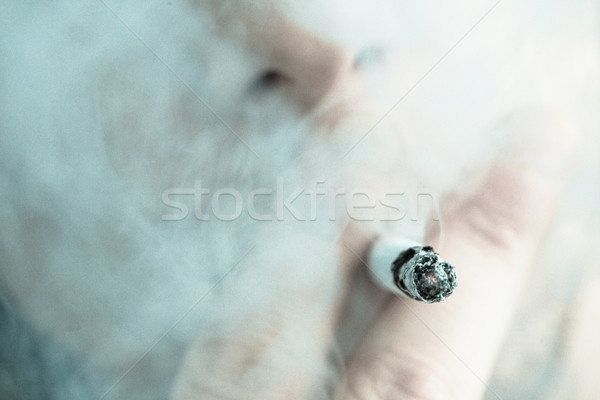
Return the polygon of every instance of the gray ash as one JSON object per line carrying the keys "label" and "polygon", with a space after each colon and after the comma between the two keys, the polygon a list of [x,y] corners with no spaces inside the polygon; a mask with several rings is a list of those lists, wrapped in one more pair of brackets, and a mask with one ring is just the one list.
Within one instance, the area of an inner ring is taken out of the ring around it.
{"label": "gray ash", "polygon": [[450,296],[457,286],[457,279],[454,271],[454,267],[445,261],[428,246],[423,247],[413,247],[401,253],[392,265],[392,270],[396,286],[403,292],[411,298],[428,303],[439,302]]}

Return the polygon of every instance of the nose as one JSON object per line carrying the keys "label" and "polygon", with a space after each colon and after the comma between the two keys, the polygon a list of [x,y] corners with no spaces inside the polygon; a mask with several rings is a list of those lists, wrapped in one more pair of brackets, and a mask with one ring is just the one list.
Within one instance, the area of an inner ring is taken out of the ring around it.
{"label": "nose", "polygon": [[268,50],[268,64],[257,78],[259,85],[266,89],[281,91],[284,96],[299,106],[302,111],[310,111],[328,97],[341,93],[351,80],[354,74],[354,59],[351,52],[338,45],[327,41],[312,33],[291,24],[279,23],[277,29],[270,30],[263,36],[261,45]]}

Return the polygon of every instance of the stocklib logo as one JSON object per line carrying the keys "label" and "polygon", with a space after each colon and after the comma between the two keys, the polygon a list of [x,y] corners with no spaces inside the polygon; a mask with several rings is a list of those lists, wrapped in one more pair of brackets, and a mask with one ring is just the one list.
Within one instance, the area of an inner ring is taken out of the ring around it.
{"label": "stocklib logo", "polygon": [[433,193],[423,192],[409,194],[402,192],[385,193],[375,196],[367,191],[348,191],[338,188],[327,191],[325,179],[314,181],[306,187],[291,187],[285,183],[283,178],[278,178],[275,188],[269,187],[256,188],[246,192],[230,187],[211,189],[203,186],[201,181],[196,181],[192,188],[169,188],[162,192],[162,203],[169,209],[160,217],[164,221],[182,221],[189,217],[191,208],[196,220],[201,221],[217,220],[222,221],[234,221],[245,215],[256,221],[284,221],[290,218],[297,221],[314,221],[324,218],[334,222],[338,217],[340,209],[350,219],[360,221],[399,221],[408,218],[412,221],[418,221],[424,215],[435,221],[439,221],[439,200]]}

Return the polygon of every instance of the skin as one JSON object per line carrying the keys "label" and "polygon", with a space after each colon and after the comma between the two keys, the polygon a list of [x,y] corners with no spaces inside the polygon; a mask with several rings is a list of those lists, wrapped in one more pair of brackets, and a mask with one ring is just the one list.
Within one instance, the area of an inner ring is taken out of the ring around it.
{"label": "skin", "polygon": [[[445,258],[453,261],[457,267],[459,287],[452,296],[441,303],[429,305],[383,293],[378,315],[363,339],[346,362],[346,369],[335,391],[336,399],[352,400],[419,399],[481,399],[512,314],[518,306],[538,249],[542,242],[560,198],[561,182],[520,165],[497,162],[491,168],[479,188],[467,197],[453,200],[454,207],[447,215],[445,242],[436,248]],[[174,399],[208,398],[213,399],[244,398],[250,392],[254,398],[276,399],[309,396],[305,391],[307,377],[282,372],[278,365],[265,363],[266,352],[287,352],[282,327],[276,323],[258,326],[250,320],[245,322],[242,336],[223,337],[216,343],[200,343],[191,349],[175,390]],[[346,269],[366,268],[363,264],[371,237],[355,227],[348,227],[343,248]],[[348,300],[341,299],[335,310],[325,310],[321,323],[317,337],[326,338],[336,329]],[[195,386],[189,382],[202,382],[201,375],[209,366],[215,369],[220,382],[227,382],[244,390],[236,391],[218,386],[210,388],[205,382]],[[258,389],[247,388],[244,379],[256,374],[270,376],[267,385]],[[311,351],[327,356],[327,340],[310,342]],[[437,246],[437,232],[432,227],[428,234],[428,243]],[[281,322],[277,315],[264,315],[260,318]],[[217,358],[206,357],[207,347],[211,347]],[[306,336],[298,336],[291,340],[306,341]],[[346,291],[354,291],[350,279]],[[306,303],[301,293],[297,299]]]}
{"label": "skin", "polygon": [[[59,2],[51,8],[41,1],[9,4],[3,19],[0,106],[0,178],[4,202],[0,215],[0,293],[11,311],[44,341],[38,344],[49,354],[73,358],[77,373],[88,369],[102,399],[295,399],[477,399],[484,393],[515,308],[530,310],[537,327],[537,313],[562,317],[557,308],[531,300],[530,283],[548,298],[558,297],[531,270],[559,200],[577,135],[560,113],[572,114],[587,130],[584,113],[594,116],[597,44],[592,0],[577,2],[508,2],[388,0],[190,0],[186,2]],[[374,241],[388,233],[424,241],[457,267],[459,288],[445,303],[427,305],[394,296],[376,286],[364,261]],[[400,194],[439,194],[441,218],[426,228],[426,209],[410,205],[402,221],[382,222],[381,206],[367,220],[353,217],[370,213],[372,208],[344,209],[339,190],[359,195],[356,204]],[[571,252],[557,247],[538,268],[560,285],[559,263],[570,269]],[[313,185],[327,194],[301,197],[291,207],[312,220],[299,220],[287,209],[279,218],[281,200]],[[555,352],[535,336],[545,325],[507,353],[521,353],[522,367],[530,365],[526,350]],[[503,380],[509,362],[494,371],[495,383],[531,378],[517,367]],[[188,206],[187,216],[168,220],[177,210],[164,200],[170,192]],[[240,218],[217,218],[231,210],[231,188],[243,199]],[[278,220],[257,218],[249,213],[253,194],[258,214],[269,213]],[[16,362],[18,368],[39,364],[37,353]],[[69,385],[68,370],[48,373]],[[582,250],[585,231],[571,237]],[[564,330],[551,326],[550,336],[564,338]],[[523,108],[541,104],[551,111]],[[520,326],[509,337],[522,338]],[[47,381],[50,390],[62,383]]]}
{"label": "skin", "polygon": [[[474,400],[482,397],[512,315],[519,304],[537,254],[551,223],[560,198],[565,175],[554,172],[568,165],[576,139],[567,123],[546,114],[514,115],[506,130],[528,143],[519,154],[496,159],[487,166],[478,184],[468,192],[456,193],[444,201],[444,242],[439,242],[439,225],[429,226],[425,241],[457,268],[459,287],[451,297],[440,304],[428,305],[401,298],[372,288],[379,305],[372,324],[345,362],[345,367],[333,392],[337,400],[438,399]],[[303,351],[326,358],[331,337],[343,321],[350,303],[349,296],[341,296],[333,307],[318,310],[317,324],[311,324],[312,335],[287,336],[285,325],[293,323],[276,314],[259,316],[266,323],[258,324],[250,317],[237,334],[223,334],[217,341],[196,343],[189,351],[173,392],[173,400],[249,398],[274,399],[311,398],[306,388],[314,384],[308,374],[297,373],[296,368],[269,361],[272,354],[285,353],[289,341],[306,344]],[[361,74],[353,65],[355,50],[336,45],[303,28],[275,9],[267,8],[260,11],[237,10],[232,14],[221,14],[224,34],[267,62],[256,74],[269,73],[285,101],[303,113],[311,112],[334,96],[340,98],[360,86]],[[356,281],[349,278],[367,267],[363,264],[374,235],[367,227],[357,224],[347,226],[340,240],[341,265],[337,266],[347,278],[343,292],[347,294],[355,290]],[[244,39],[235,38],[226,26],[239,18],[245,22],[247,30]],[[310,307],[310,293],[294,293],[292,302]],[[338,108],[324,116],[323,126],[336,119]],[[542,127],[531,128],[531,119],[545,121]],[[216,382],[230,382],[225,386],[206,379],[209,370]],[[363,93],[356,101],[369,103],[368,95]]]}
{"label": "skin", "polygon": [[[480,399],[485,389],[485,380],[489,375],[512,314],[516,308],[534,258],[552,217],[560,185],[551,180],[506,164],[498,164],[493,167],[479,190],[470,198],[463,199],[449,215],[446,228],[447,240],[438,250],[443,256],[455,261],[460,278],[459,289],[448,299],[434,307],[397,298],[390,298],[381,315],[352,357],[338,399],[435,399],[439,398]],[[435,232],[431,231],[429,236],[431,243],[435,242]]]}

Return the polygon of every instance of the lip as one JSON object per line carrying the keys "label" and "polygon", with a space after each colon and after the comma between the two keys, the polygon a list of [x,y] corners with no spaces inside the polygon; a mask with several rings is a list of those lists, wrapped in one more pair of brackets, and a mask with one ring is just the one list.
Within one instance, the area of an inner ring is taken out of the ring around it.
{"label": "lip", "polygon": [[321,108],[314,113],[314,121],[321,131],[330,134],[339,131],[344,125],[353,126],[361,126],[374,125],[385,113],[381,106],[377,106],[374,102],[367,102],[363,101],[358,104],[347,100],[343,100]]}

